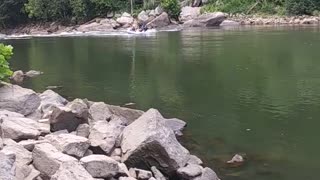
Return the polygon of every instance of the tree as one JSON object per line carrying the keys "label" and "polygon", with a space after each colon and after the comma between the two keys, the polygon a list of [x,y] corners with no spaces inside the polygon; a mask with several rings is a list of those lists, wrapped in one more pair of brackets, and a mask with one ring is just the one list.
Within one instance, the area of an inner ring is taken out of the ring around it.
{"label": "tree", "polygon": [[26,0],[0,0],[0,26],[4,26],[3,27],[7,26],[14,25],[25,22],[27,19],[27,15],[24,10],[24,4],[28,1]]}
{"label": "tree", "polygon": [[11,46],[5,46],[4,44],[0,44],[0,81],[5,81],[9,77],[12,75],[12,71],[10,69],[8,61],[11,57],[13,54],[13,47]]}

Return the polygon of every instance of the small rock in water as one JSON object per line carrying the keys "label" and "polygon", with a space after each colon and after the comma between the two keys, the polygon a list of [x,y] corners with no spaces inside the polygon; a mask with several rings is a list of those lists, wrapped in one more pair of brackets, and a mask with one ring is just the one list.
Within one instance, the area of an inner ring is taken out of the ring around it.
{"label": "small rock in water", "polygon": [[135,103],[129,102],[131,103],[127,103],[122,106],[124,107],[132,107],[136,105],[136,103]]}
{"label": "small rock in water", "polygon": [[232,159],[228,161],[227,160],[227,164],[231,165],[232,167],[236,167],[240,166],[244,163],[244,159],[241,155],[237,154],[235,155],[234,155]]}
{"label": "small rock in water", "polygon": [[24,75],[23,71],[19,70],[14,72],[13,73],[13,74],[11,78],[14,82],[18,83],[22,83],[24,79]]}
{"label": "small rock in water", "polygon": [[44,73],[40,71],[31,70],[27,72],[26,71],[25,76],[32,78],[33,77],[34,77],[38,76]]}
{"label": "small rock in water", "polygon": [[50,90],[55,89],[61,89],[63,87],[61,86],[47,86],[46,89],[52,89]]}

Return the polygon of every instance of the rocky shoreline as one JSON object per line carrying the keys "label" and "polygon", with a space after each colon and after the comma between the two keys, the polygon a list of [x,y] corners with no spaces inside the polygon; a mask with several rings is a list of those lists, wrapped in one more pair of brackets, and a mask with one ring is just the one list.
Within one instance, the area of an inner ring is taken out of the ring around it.
{"label": "rocky shoreline", "polygon": [[179,143],[176,136],[182,136],[182,130],[187,124],[183,121],[175,118],[166,120],[157,109],[150,109],[146,112],[107,104],[103,102],[94,102],[84,99],[75,99],[70,102],[52,90],[47,90],[42,93],[37,93],[30,89],[23,88],[17,85],[3,83],[0,88],[0,180],[87,180],[94,179],[117,180],[164,180],[168,179],[181,180],[218,180],[216,173],[210,168],[202,166],[202,161],[197,157],[193,155]]}
{"label": "rocky shoreline", "polygon": [[99,33],[122,32],[126,33],[129,27],[134,27],[139,30],[139,26],[144,25],[150,29],[163,30],[174,30],[178,31],[195,27],[202,28],[206,28],[224,26],[262,25],[320,25],[320,17],[316,16],[270,16],[248,15],[243,15],[239,14],[235,15],[218,12],[201,14],[201,7],[194,7],[186,6],[182,8],[178,21],[170,18],[166,12],[165,12],[159,7],[153,10],[141,11],[136,18],[127,13],[118,14],[113,17],[103,18],[97,18],[80,25],[66,26],[56,22],[52,23],[27,24],[11,29],[0,29],[0,33],[8,35],[37,35],[41,36],[50,35],[73,34],[80,34],[92,32]]}

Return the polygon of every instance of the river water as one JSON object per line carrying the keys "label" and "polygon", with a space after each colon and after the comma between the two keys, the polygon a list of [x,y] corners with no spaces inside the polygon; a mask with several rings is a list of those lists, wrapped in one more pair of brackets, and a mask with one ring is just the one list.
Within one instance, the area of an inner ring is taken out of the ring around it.
{"label": "river water", "polygon": [[[32,69],[44,71],[44,75],[27,81],[25,85],[41,92],[48,86],[57,85],[64,87],[57,91],[68,98],[78,97],[120,105],[130,102],[135,102],[137,108],[145,110],[151,107],[157,108],[167,117],[177,117],[188,122],[188,126],[181,141],[194,153],[205,161],[206,165],[215,169],[220,177],[225,180],[319,180],[320,144],[320,30],[316,27],[264,27],[255,28],[198,30],[178,32],[161,32],[151,36],[106,36],[84,37],[54,37],[8,40],[4,42],[14,46],[15,54],[11,62],[14,69],[28,70]],[[230,167],[225,164],[236,152],[246,156],[246,163],[240,167]]]}

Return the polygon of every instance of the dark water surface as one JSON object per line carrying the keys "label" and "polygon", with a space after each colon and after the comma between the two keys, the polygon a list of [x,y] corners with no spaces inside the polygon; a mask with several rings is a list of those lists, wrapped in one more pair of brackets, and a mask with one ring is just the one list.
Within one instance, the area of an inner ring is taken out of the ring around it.
{"label": "dark water surface", "polygon": [[[44,71],[44,75],[28,81],[26,85],[38,91],[44,90],[46,86],[57,85],[64,86],[58,92],[67,97],[78,97],[120,105],[130,102],[135,102],[138,108],[145,110],[151,107],[157,108],[167,117],[178,117],[188,122],[188,127],[182,140],[193,153],[203,158],[207,165],[215,169],[223,180],[318,180],[320,169],[320,44],[320,28],[299,28],[260,28],[225,30],[213,30],[186,32],[163,32],[151,37],[135,37],[131,36],[40,38],[13,40],[5,41],[15,46],[15,54],[11,63],[15,69],[34,69]],[[230,159],[234,153],[245,153],[248,161],[244,166],[236,168],[227,167],[224,162]]]}

